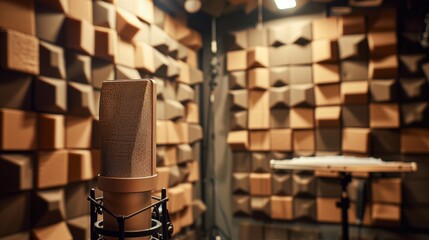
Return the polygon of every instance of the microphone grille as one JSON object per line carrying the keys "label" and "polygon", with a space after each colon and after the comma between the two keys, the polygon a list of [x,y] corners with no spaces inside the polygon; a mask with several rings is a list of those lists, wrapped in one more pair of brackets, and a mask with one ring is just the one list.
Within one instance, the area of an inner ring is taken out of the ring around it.
{"label": "microphone grille", "polygon": [[155,134],[156,114],[156,85],[154,81],[150,79],[142,80],[124,80],[106,81],[102,83],[100,102],[100,134],[101,162],[100,175],[108,177],[143,177],[155,175],[156,170],[156,154],[155,150],[156,144]]}

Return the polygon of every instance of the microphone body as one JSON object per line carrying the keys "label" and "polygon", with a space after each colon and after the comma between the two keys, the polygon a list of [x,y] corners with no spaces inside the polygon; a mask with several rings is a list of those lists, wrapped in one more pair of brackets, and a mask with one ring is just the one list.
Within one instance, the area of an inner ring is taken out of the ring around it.
{"label": "microphone body", "polygon": [[[156,83],[152,80],[116,80],[103,82],[101,90],[100,105],[100,135],[101,160],[100,174],[98,178],[99,188],[103,193],[103,206],[111,212],[117,215],[127,216],[151,204],[151,193],[157,186],[156,161]],[[125,231],[147,229],[151,227],[151,209],[125,220]],[[117,219],[105,212],[103,212],[103,228],[107,230],[119,231]],[[150,239],[150,237],[132,238],[135,239]],[[105,237],[105,239],[117,239],[115,238]]]}

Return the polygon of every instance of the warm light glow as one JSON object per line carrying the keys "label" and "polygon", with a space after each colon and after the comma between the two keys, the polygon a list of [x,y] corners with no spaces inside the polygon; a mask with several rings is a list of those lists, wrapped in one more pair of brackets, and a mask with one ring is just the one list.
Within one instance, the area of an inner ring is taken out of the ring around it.
{"label": "warm light glow", "polygon": [[287,9],[296,7],[296,0],[275,0],[275,2],[277,6],[278,9]]}
{"label": "warm light glow", "polygon": [[184,4],[184,6],[187,12],[192,13],[194,13],[200,10],[201,6],[201,1],[199,0],[186,0]]}

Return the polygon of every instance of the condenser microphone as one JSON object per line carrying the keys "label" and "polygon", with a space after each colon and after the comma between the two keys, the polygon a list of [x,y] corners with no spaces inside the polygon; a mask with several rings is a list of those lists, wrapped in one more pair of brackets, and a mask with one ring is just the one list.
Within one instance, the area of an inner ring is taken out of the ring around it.
{"label": "condenser microphone", "polygon": [[[118,215],[126,216],[151,205],[151,191],[155,189],[157,184],[156,163],[156,85],[154,80],[124,80],[106,81],[102,83],[100,102],[100,146],[101,150],[100,173],[98,181],[99,190],[103,191],[103,228],[112,231],[119,231],[117,219],[104,211],[108,210]],[[146,211],[126,220],[124,225],[125,231],[134,231],[151,228],[151,211]],[[150,237],[132,238],[133,239],[150,239]],[[104,236],[104,239],[118,239]]]}

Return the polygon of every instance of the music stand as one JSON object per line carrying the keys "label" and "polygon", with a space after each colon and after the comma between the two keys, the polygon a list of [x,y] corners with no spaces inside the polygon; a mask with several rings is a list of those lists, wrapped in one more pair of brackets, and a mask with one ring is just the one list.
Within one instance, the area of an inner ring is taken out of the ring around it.
{"label": "music stand", "polygon": [[339,202],[337,202],[337,207],[341,208],[342,222],[342,240],[349,240],[349,233],[348,210],[350,204],[350,200],[348,196],[347,188],[352,178],[351,173],[386,173],[413,172],[417,170],[417,164],[413,162],[408,163],[404,162],[385,162],[377,158],[366,158],[346,156],[318,156],[316,157],[304,157],[294,158],[290,160],[270,160],[270,167],[275,170],[293,170],[316,171],[318,170],[323,171],[336,172],[340,173],[342,193]]}

